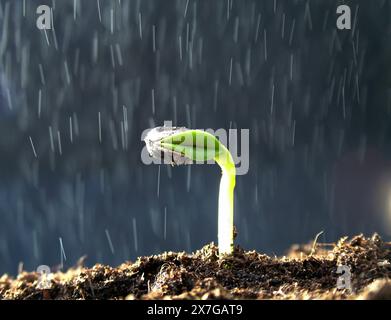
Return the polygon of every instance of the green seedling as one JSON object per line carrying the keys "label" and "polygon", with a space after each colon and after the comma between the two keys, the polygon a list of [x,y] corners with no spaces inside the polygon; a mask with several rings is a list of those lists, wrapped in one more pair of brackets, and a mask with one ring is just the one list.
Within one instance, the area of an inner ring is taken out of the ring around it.
{"label": "green seedling", "polygon": [[182,127],[158,127],[151,130],[144,139],[149,153],[153,158],[163,159],[166,164],[176,165],[209,162],[213,160],[221,167],[222,173],[220,184],[218,206],[218,241],[219,255],[232,254],[233,250],[234,230],[233,231],[234,199],[234,193],[236,170],[234,162],[231,154],[228,150],[216,137],[211,134],[201,130],[192,130]]}

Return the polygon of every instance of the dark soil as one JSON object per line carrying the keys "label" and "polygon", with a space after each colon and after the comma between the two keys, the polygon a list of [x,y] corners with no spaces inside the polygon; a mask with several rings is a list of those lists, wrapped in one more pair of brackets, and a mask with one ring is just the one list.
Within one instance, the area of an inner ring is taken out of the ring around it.
{"label": "dark soil", "polygon": [[[0,279],[0,299],[7,299],[391,299],[391,243],[384,242],[376,233],[372,238],[357,236],[350,240],[343,238],[336,244],[311,243],[307,245],[293,246],[285,258],[270,257],[253,251],[245,251],[239,247],[235,248],[234,255],[219,259],[217,255],[217,247],[211,243],[193,254],[167,252],[157,256],[139,257],[135,263],[125,263],[116,268],[97,264],[91,268],[77,266],[64,273],[60,272],[52,274],[50,289],[37,289],[38,276],[36,272],[22,272],[14,279],[4,274]],[[340,275],[336,273],[338,265],[347,265],[351,268],[353,292],[337,289],[337,280]]]}

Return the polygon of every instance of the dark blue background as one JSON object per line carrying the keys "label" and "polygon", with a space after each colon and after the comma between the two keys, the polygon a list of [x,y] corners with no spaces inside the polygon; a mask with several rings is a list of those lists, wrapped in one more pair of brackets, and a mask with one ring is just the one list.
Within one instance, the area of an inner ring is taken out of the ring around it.
{"label": "dark blue background", "polygon": [[[42,264],[53,266],[60,264],[60,236],[63,242],[66,255],[65,267],[72,266],[80,256],[87,254],[89,265],[98,262],[116,265],[126,260],[167,250],[195,250],[216,239],[219,168],[214,166],[161,167],[158,197],[158,166],[146,166],[141,161],[141,133],[145,129],[173,119],[174,124],[197,128],[250,128],[250,172],[237,178],[235,220],[239,234],[237,243],[248,249],[280,254],[293,243],[308,241],[323,230],[320,241],[334,242],[342,235],[378,232],[386,238],[391,234],[390,121],[391,117],[390,64],[391,2],[387,0],[366,1],[345,1],[352,9],[353,30],[336,30],[336,11],[339,1],[292,1],[192,0],[100,1],[102,22],[99,18],[97,1],[76,1],[76,20],[73,1],[26,1],[26,13],[23,17],[23,1],[0,0],[0,272],[15,274],[20,261],[30,271]],[[53,7],[54,29],[47,32],[49,46],[43,31],[36,29],[36,6],[45,3]],[[127,113],[129,127],[122,144],[123,105]],[[53,131],[55,151],[50,150],[49,125]],[[98,112],[102,119],[102,142],[99,141]],[[38,118],[39,89],[42,95],[41,114]],[[73,144],[70,140],[69,118],[73,123]],[[57,132],[61,135],[62,154],[59,154]],[[34,157],[30,142],[31,135],[38,157]],[[156,31],[156,51],[153,50],[153,27]],[[111,237],[114,253],[110,250],[106,229]],[[110,26],[111,8],[114,15],[114,31]],[[142,20],[142,40],[139,33],[139,12]],[[155,114],[152,105],[152,91],[154,90]],[[179,52],[180,36],[182,45],[182,61]],[[120,49],[122,62],[120,66],[117,45]],[[40,74],[40,63],[44,74],[44,84]],[[165,210],[167,233],[164,239]],[[65,64],[70,74],[69,84]]]}

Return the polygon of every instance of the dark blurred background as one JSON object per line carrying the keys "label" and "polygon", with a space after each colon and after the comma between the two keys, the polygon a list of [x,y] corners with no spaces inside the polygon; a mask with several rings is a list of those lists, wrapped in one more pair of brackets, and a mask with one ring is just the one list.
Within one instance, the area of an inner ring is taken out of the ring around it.
{"label": "dark blurred background", "polygon": [[[55,267],[63,260],[65,269],[86,253],[88,265],[99,262],[114,265],[137,257],[169,250],[193,251],[217,239],[217,201],[220,172],[218,166],[197,166],[177,167],[145,165],[141,162],[142,131],[167,121],[193,128],[227,128],[250,129],[250,166],[248,174],[237,178],[235,217],[239,245],[271,254],[282,254],[291,244],[311,241],[319,231],[324,231],[319,241],[333,242],[343,235],[378,233],[388,240],[391,234],[391,1],[245,0],[132,0],[66,1],[0,0],[0,273],[16,273],[20,261],[28,271],[44,264]],[[36,7],[42,4],[52,6],[54,29],[45,31],[36,28]],[[337,30],[336,25],[336,7],[348,3],[352,12],[352,30]],[[66,257],[61,254],[60,241]]]}

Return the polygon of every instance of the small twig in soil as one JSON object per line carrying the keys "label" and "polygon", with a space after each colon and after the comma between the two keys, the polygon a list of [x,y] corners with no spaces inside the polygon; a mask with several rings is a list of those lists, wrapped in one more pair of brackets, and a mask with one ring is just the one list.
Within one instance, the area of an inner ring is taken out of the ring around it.
{"label": "small twig in soil", "polygon": [[313,243],[311,251],[309,256],[311,257],[315,252],[316,250],[317,241],[320,235],[321,235],[325,232],[323,231],[322,231],[318,233],[315,238]]}

